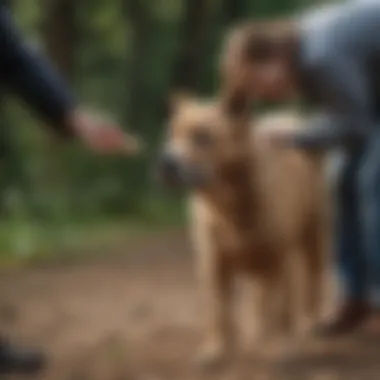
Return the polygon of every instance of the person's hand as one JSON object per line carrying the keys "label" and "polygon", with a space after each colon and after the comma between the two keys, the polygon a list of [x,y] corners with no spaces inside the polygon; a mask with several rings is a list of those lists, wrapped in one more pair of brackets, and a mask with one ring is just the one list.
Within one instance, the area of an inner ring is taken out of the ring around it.
{"label": "person's hand", "polygon": [[260,142],[277,148],[287,148],[291,147],[294,139],[294,133],[293,131],[285,130],[268,130],[266,131],[262,131],[260,134]]}
{"label": "person's hand", "polygon": [[127,155],[137,155],[142,149],[140,141],[135,137],[125,133],[116,123],[83,111],[75,111],[68,117],[67,122],[70,129],[87,148],[99,154],[105,154],[112,155],[116,154]]}

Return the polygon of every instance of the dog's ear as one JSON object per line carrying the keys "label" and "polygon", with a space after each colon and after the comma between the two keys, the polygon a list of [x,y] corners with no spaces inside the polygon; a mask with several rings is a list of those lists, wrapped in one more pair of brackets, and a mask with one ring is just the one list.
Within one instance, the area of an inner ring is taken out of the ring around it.
{"label": "dog's ear", "polygon": [[170,118],[173,114],[177,110],[183,105],[189,102],[190,102],[193,97],[192,96],[189,92],[181,91],[173,91],[169,93],[169,94],[166,98],[165,102],[164,103],[163,118],[165,119]]}
{"label": "dog's ear", "polygon": [[240,119],[245,117],[249,117],[251,109],[250,104],[249,96],[246,94],[244,90],[232,89],[228,89],[222,94],[221,99],[221,106],[224,113],[230,118],[236,119]]}

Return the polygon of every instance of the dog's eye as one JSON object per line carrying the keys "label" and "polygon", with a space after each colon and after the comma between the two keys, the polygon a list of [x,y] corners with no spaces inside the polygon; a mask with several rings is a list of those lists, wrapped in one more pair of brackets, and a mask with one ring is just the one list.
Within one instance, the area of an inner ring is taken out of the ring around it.
{"label": "dog's eye", "polygon": [[207,147],[211,145],[213,141],[213,137],[212,136],[208,130],[199,128],[199,129],[193,131],[191,136],[193,144],[199,147]]}

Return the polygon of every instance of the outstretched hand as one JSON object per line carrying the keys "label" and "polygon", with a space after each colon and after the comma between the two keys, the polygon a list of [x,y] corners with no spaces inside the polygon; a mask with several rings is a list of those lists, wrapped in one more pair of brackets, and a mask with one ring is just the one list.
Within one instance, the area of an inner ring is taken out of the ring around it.
{"label": "outstretched hand", "polygon": [[94,115],[84,111],[76,111],[69,116],[68,123],[70,129],[88,149],[96,153],[106,155],[122,155],[133,156],[139,154],[142,150],[142,145],[138,138],[124,132],[120,126],[116,123]]}
{"label": "outstretched hand", "polygon": [[294,143],[294,131],[286,130],[266,130],[268,131],[263,131],[260,135],[260,142],[267,144],[273,147],[280,148],[288,148],[293,147]]}

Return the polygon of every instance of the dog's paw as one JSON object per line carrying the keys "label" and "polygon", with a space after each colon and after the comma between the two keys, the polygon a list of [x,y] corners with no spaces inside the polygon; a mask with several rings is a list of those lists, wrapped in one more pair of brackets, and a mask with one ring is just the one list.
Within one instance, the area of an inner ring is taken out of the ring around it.
{"label": "dog's paw", "polygon": [[306,342],[311,338],[313,337],[313,333],[315,330],[316,322],[313,320],[309,318],[301,318],[295,329],[295,335],[298,340],[302,342]]}
{"label": "dog's paw", "polygon": [[267,345],[264,351],[264,356],[269,359],[279,363],[291,361],[301,353],[301,346],[299,341],[295,337],[289,336],[282,336],[271,342]]}
{"label": "dog's paw", "polygon": [[226,365],[229,358],[225,346],[221,344],[211,343],[206,343],[200,347],[195,357],[195,364],[197,368],[203,371],[213,371],[218,370],[222,368]]}

